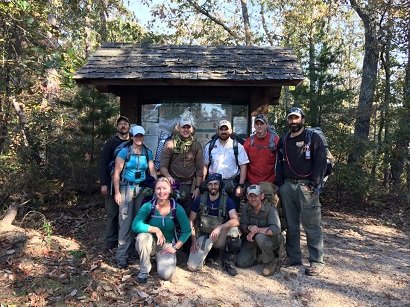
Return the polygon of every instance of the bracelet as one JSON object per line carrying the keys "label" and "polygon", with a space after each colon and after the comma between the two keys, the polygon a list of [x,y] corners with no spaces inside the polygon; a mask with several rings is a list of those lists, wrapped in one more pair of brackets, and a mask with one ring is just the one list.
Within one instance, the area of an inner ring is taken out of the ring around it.
{"label": "bracelet", "polygon": [[244,184],[238,184],[238,188],[239,187],[243,189],[244,188]]}
{"label": "bracelet", "polygon": [[177,251],[180,249],[176,247],[176,244],[173,244],[172,247]]}
{"label": "bracelet", "polygon": [[201,187],[197,185],[196,188],[200,188]]}

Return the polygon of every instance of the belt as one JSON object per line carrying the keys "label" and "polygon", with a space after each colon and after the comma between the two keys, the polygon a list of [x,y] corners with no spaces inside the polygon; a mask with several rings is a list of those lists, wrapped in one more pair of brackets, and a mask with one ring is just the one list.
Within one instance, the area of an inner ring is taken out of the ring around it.
{"label": "belt", "polygon": [[292,178],[285,178],[291,182],[291,183],[296,184],[300,182],[304,182],[309,179]]}

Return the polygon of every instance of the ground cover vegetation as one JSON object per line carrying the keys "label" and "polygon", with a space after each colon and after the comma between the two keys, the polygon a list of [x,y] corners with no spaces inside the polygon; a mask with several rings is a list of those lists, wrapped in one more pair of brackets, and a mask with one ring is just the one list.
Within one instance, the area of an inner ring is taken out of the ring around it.
{"label": "ground cover vegetation", "polygon": [[[305,81],[296,88],[284,87],[279,105],[271,107],[269,117],[280,133],[286,131],[285,114],[290,105],[298,105],[306,109],[308,125],[321,126],[327,135],[331,150],[336,158],[336,165],[324,193],[325,202],[338,214],[353,214],[361,217],[378,219],[377,225],[389,226],[408,234],[410,189],[409,139],[410,135],[410,17],[408,0],[333,1],[303,0],[272,1],[254,0],[217,1],[179,0],[158,2],[149,0],[141,1],[153,12],[147,26],[140,25],[138,11],[131,13],[124,0],[72,1],[48,0],[9,0],[0,2],[0,199],[3,234],[14,222],[13,235],[1,236],[0,244],[6,252],[1,254],[0,266],[11,283],[24,282],[13,280],[21,268],[13,264],[13,257],[22,254],[16,246],[27,249],[30,230],[39,230],[45,247],[36,257],[57,255],[48,268],[64,260],[68,271],[57,272],[62,280],[76,270],[76,280],[90,289],[91,296],[97,299],[100,294],[80,272],[94,272],[94,262],[82,269],[72,263],[86,263],[85,259],[98,254],[92,247],[70,247],[74,241],[56,243],[53,234],[58,233],[68,240],[76,234],[86,233],[89,215],[100,213],[101,200],[94,200],[98,193],[98,158],[103,142],[114,132],[113,127],[119,111],[119,102],[116,97],[99,93],[93,88],[78,88],[73,81],[73,74],[96,48],[106,41],[167,44],[234,45],[264,45],[293,48],[303,68]],[[59,285],[44,286],[37,294],[34,280],[24,280],[30,289],[7,294],[40,305],[47,303],[42,293]],[[78,287],[69,292],[71,298],[77,297]],[[13,302],[12,298],[2,296],[0,301]],[[73,233],[60,231],[71,227]],[[91,240],[85,244],[97,243]]]}

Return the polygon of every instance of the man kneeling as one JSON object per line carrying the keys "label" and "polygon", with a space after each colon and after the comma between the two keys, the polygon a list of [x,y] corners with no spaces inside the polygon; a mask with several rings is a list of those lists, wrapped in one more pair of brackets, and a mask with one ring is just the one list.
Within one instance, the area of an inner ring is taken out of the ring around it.
{"label": "man kneeling", "polygon": [[[241,242],[239,228],[239,219],[234,203],[223,190],[223,185],[222,174],[214,173],[209,175],[206,183],[207,187],[207,191],[198,198],[196,198],[192,206],[189,218],[192,230],[191,236],[192,242],[190,253],[187,265],[189,270],[193,271],[197,271],[202,269],[205,259],[212,248],[222,249],[222,265],[226,272],[233,276],[239,274],[234,266],[234,258],[240,248]],[[198,239],[197,237],[194,225],[199,214],[199,224]]]}
{"label": "man kneeling", "polygon": [[238,267],[249,267],[258,263],[258,252],[260,255],[260,259],[264,266],[262,271],[262,275],[269,276],[280,270],[280,259],[283,247],[283,243],[284,239],[281,233],[281,226],[277,210],[274,206],[267,202],[263,203],[264,195],[259,185],[250,185],[247,190],[247,196],[248,202],[244,207],[241,215],[240,224],[240,229],[246,237],[235,262]]}

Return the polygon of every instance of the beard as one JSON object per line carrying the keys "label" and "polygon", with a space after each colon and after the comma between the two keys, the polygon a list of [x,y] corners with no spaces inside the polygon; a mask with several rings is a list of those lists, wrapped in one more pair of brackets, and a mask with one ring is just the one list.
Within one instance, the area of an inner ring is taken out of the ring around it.
{"label": "beard", "polygon": [[219,193],[219,189],[211,189],[209,192],[210,195],[214,196],[218,194]]}
{"label": "beard", "polygon": [[290,132],[297,132],[302,129],[303,125],[301,124],[291,124],[289,125],[288,125]]}
{"label": "beard", "polygon": [[117,132],[121,135],[124,136],[130,133],[129,132],[127,129],[121,129]]}

